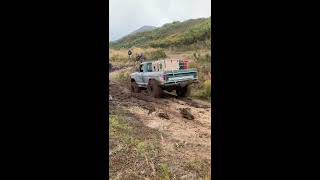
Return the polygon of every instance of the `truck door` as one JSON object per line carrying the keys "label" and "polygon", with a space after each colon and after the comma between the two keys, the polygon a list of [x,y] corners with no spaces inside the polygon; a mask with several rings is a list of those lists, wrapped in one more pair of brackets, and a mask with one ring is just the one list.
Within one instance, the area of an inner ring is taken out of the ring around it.
{"label": "truck door", "polygon": [[146,68],[145,66],[143,74],[142,76],[143,82],[146,86],[148,83],[149,79],[152,74],[153,70],[152,71],[153,66],[152,68],[152,63],[145,63]]}
{"label": "truck door", "polygon": [[136,77],[136,80],[138,84],[143,84],[142,76],[143,72],[143,64],[140,64],[138,71],[138,73]]}

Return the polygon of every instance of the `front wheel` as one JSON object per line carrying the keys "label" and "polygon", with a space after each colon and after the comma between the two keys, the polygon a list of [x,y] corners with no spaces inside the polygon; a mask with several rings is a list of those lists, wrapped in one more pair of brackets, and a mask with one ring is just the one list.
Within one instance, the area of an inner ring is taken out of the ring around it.
{"label": "front wheel", "polygon": [[160,98],[163,92],[162,88],[159,86],[158,85],[155,80],[150,80],[150,81],[147,88],[148,92],[151,96],[156,98]]}
{"label": "front wheel", "polygon": [[187,86],[183,87],[178,87],[176,90],[177,95],[180,97],[186,97],[190,96],[191,92],[191,87],[190,86]]}
{"label": "front wheel", "polygon": [[136,82],[134,81],[132,81],[131,84],[131,91],[135,93],[140,93],[140,89]]}

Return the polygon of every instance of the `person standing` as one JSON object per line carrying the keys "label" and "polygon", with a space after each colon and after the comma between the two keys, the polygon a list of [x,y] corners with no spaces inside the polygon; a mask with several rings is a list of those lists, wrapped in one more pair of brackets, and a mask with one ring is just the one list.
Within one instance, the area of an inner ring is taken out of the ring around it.
{"label": "person standing", "polygon": [[143,62],[145,59],[144,54],[142,52],[140,57]]}
{"label": "person standing", "polygon": [[132,52],[130,48],[128,51],[129,60],[130,58],[131,60],[132,54]]}

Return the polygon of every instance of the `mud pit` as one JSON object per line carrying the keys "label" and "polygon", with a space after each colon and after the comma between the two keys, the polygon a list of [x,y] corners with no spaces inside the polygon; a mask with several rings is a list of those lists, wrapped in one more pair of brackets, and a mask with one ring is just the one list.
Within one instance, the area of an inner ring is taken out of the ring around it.
{"label": "mud pit", "polygon": [[[125,108],[132,114],[132,118],[138,119],[143,125],[160,133],[161,135],[161,153],[162,159],[169,162],[169,166],[170,172],[176,175],[175,179],[184,179],[185,176],[188,179],[200,179],[196,174],[188,174],[186,168],[186,162],[200,161],[204,162],[208,166],[207,169],[210,169],[211,163],[211,103],[206,102],[184,98],[185,99],[179,99],[173,94],[167,93],[164,98],[158,99],[148,96],[146,92],[136,93],[130,92],[130,81],[115,81],[109,80],[109,93],[112,97],[112,100],[108,102],[110,106],[120,106]],[[185,119],[181,113],[181,109],[188,109],[195,119]],[[159,117],[159,114],[166,114],[168,118]]]}

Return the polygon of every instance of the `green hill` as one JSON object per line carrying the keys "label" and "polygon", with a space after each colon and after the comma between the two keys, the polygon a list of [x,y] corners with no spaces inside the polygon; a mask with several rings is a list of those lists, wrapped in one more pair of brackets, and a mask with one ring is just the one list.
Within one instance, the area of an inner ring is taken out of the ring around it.
{"label": "green hill", "polygon": [[163,25],[162,27],[152,30],[144,32],[140,32],[133,34],[127,36],[117,41],[109,43],[109,47],[115,49],[136,47],[147,48],[147,47],[160,48],[184,48],[193,49],[204,48],[209,49],[211,45],[211,17],[207,18],[192,19],[182,22],[177,21]]}

